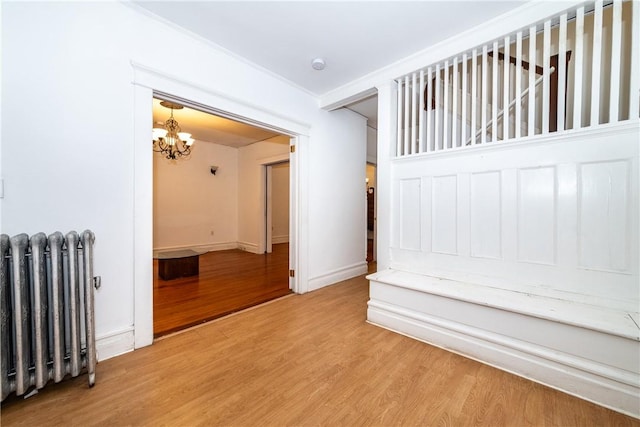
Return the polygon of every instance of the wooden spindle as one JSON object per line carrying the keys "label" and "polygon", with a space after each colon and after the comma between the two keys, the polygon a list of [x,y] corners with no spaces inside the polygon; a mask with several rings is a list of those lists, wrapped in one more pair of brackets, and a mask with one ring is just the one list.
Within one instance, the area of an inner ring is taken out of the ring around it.
{"label": "wooden spindle", "polygon": [[409,145],[409,154],[413,154],[416,152],[417,134],[417,111],[418,107],[417,84],[417,74],[413,72],[412,76],[411,93],[411,137]]}
{"label": "wooden spindle", "polygon": [[[610,87],[609,118],[609,123],[614,123],[619,121],[619,104],[620,82],[620,59],[622,54],[621,45],[622,7],[622,0],[614,0],[613,4],[612,21],[612,35]],[[633,7],[638,7],[634,3]]]}
{"label": "wooden spindle", "polygon": [[598,0],[595,2],[594,17],[594,34],[593,41],[591,73],[592,73],[591,86],[591,105],[590,126],[595,126],[599,124],[601,72],[602,42],[602,28],[603,0]]}
{"label": "wooden spindle", "polygon": [[451,147],[454,148],[458,147],[457,140],[457,132],[458,98],[458,61],[456,56],[453,60],[452,71],[453,82],[452,85],[452,110],[451,119],[452,123],[451,138]]}
{"label": "wooden spindle", "polygon": [[560,16],[558,46],[558,80],[557,115],[557,131],[561,131],[565,129],[566,94],[566,72],[567,74],[566,63],[567,27],[567,14],[565,13]]}
{"label": "wooden spindle", "polygon": [[546,134],[549,133],[549,120],[550,86],[550,60],[551,38],[551,20],[544,21],[543,30],[543,69],[542,92],[542,134]]}
{"label": "wooden spindle", "polygon": [[[424,144],[424,137],[425,129],[424,125],[425,107],[425,102],[423,96],[419,96],[420,101],[419,112],[419,122],[418,145],[418,152],[421,153],[425,151]],[[419,94],[422,94],[425,88],[424,81],[424,70],[421,70],[419,80]]]}
{"label": "wooden spindle", "polygon": [[433,107],[432,109],[433,85],[432,83],[433,79],[433,74],[432,67],[429,67],[427,74],[427,103],[426,101],[427,109],[427,141],[426,145],[427,147],[427,151],[434,151],[433,140],[432,136],[433,134],[433,122],[432,117]]}
{"label": "wooden spindle", "polygon": [[435,107],[434,119],[435,123],[434,130],[434,147],[436,151],[441,148],[440,143],[440,87],[440,64],[437,63],[435,73],[435,102],[434,109]]}
{"label": "wooden spindle", "polygon": [[536,72],[535,74],[536,66],[536,26],[531,26],[529,30],[529,69],[528,76],[529,74],[528,86],[529,90],[528,97],[528,132],[527,136],[533,136],[535,133],[535,88]]}
{"label": "wooden spindle", "polygon": [[402,112],[403,108],[402,91],[402,83],[399,79],[397,82],[397,129],[396,152],[396,157],[401,156],[402,152]]}
{"label": "wooden spindle", "polygon": [[448,143],[449,129],[449,70],[449,62],[450,61],[446,60],[444,66],[444,73],[443,98],[444,96],[443,105],[443,129],[442,148],[447,149],[449,145]]}
{"label": "wooden spindle", "polygon": [[481,131],[480,140],[482,144],[486,144],[487,122],[487,61],[488,54],[487,51],[488,49],[486,43],[483,47],[482,55],[481,72],[482,79],[481,80]]}
{"label": "wooden spindle", "polygon": [[409,149],[410,127],[410,97],[410,88],[409,75],[405,76],[404,101],[405,106],[404,111],[404,130],[403,151],[403,155],[407,155],[410,154]]}
{"label": "wooden spindle", "polygon": [[472,65],[471,86],[472,84],[471,93],[471,126],[470,135],[472,144],[476,145],[477,141],[476,135],[477,129],[477,59],[478,55],[477,53],[477,49],[473,49],[472,54]]}
{"label": "wooden spindle", "polygon": [[515,124],[514,135],[516,139],[521,137],[522,111],[522,35],[522,31],[518,31],[516,37],[516,53],[515,76]]}
{"label": "wooden spindle", "polygon": [[461,146],[465,146],[467,137],[466,132],[467,108],[467,91],[468,87],[467,82],[467,64],[468,58],[465,52],[462,57],[462,77],[461,75],[462,83],[461,106]]}
{"label": "wooden spindle", "polygon": [[584,7],[579,7],[576,12],[575,27],[575,60],[574,91],[573,114],[573,129],[578,129],[582,127],[582,102],[583,80],[583,64],[584,48],[583,44],[584,24]]}
{"label": "wooden spindle", "polygon": [[[497,140],[498,130],[498,122],[497,124],[498,116],[498,72],[499,68],[498,61],[498,42],[494,40],[492,51],[492,90],[491,103],[492,105],[490,141],[494,142]],[[507,57],[504,61],[508,61]]]}
{"label": "wooden spindle", "polygon": [[502,104],[503,114],[502,118],[503,126],[503,132],[502,137],[503,141],[509,139],[510,135],[510,110],[509,106],[510,86],[510,37],[506,36],[504,40],[504,50],[503,71],[503,100]]}

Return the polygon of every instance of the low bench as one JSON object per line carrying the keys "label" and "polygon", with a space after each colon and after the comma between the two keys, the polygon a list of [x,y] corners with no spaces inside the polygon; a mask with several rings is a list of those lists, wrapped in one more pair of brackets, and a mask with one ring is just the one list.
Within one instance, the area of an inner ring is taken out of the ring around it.
{"label": "low bench", "polygon": [[192,250],[185,249],[183,250],[165,251],[157,253],[157,257],[159,261],[159,275],[162,280],[170,280],[181,277],[197,276],[199,273],[199,253]]}

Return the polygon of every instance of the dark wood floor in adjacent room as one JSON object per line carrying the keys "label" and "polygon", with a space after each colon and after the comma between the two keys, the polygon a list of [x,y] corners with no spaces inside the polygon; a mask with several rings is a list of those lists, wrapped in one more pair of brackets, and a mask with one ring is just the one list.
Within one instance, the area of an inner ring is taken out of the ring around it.
{"label": "dark wood floor in adjacent room", "polygon": [[210,252],[200,256],[200,275],[164,281],[158,277],[157,260],[154,260],[154,335],[157,337],[216,318],[286,295],[290,293],[288,275],[289,244],[285,243],[273,245],[273,253],[260,255],[238,250],[230,250]]}

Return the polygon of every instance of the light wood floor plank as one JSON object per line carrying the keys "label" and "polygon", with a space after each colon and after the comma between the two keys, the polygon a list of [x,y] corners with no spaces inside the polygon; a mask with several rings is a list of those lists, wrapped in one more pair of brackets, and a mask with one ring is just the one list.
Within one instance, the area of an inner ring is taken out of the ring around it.
{"label": "light wood floor plank", "polygon": [[308,294],[289,296],[157,341],[151,346],[98,364],[96,386],[89,390],[84,376],[47,386],[38,395],[26,400],[10,397],[1,405],[2,426],[92,425],[115,426],[283,426],[287,425],[360,426],[393,426],[397,425],[480,426],[640,426],[640,421],[440,349],[366,323],[367,280],[359,277]]}

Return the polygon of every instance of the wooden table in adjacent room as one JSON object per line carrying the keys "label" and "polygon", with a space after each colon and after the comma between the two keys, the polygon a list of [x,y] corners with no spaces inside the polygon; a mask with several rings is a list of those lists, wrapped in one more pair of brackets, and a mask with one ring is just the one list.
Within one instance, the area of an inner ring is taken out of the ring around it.
{"label": "wooden table in adjacent room", "polygon": [[181,277],[194,276],[199,275],[199,253],[192,250],[184,249],[186,250],[164,251],[157,254],[160,279],[169,280]]}

